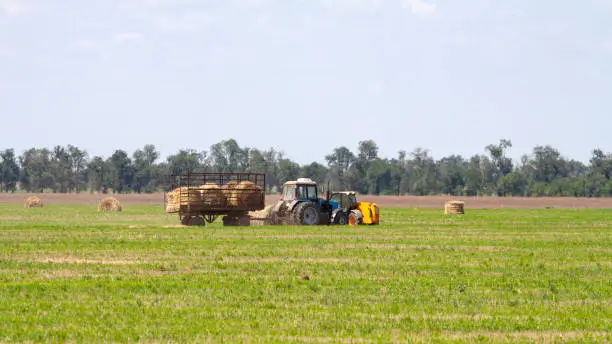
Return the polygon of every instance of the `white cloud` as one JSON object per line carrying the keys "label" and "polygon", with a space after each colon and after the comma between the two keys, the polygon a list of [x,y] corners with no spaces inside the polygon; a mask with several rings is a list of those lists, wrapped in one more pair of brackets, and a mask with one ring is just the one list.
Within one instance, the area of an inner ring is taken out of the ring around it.
{"label": "white cloud", "polygon": [[14,16],[22,14],[31,11],[31,6],[27,5],[21,0],[0,0],[0,13],[10,16]]}
{"label": "white cloud", "polygon": [[141,39],[144,36],[140,33],[136,32],[128,32],[124,33],[120,33],[115,35],[113,40],[117,43],[123,43],[128,41],[132,41]]}
{"label": "white cloud", "polygon": [[402,0],[402,8],[410,8],[413,14],[421,16],[425,16],[433,14],[436,10],[436,4],[426,2],[422,0]]}

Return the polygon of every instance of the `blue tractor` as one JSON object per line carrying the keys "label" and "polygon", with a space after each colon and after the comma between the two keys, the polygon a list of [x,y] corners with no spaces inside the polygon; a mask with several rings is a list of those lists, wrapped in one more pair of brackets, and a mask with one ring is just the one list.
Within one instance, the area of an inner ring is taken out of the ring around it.
{"label": "blue tractor", "polygon": [[344,210],[338,208],[338,201],[330,199],[330,191],[327,190],[327,198],[320,198],[318,194],[318,184],[309,178],[299,178],[295,181],[289,181],[283,184],[281,192],[281,200],[274,205],[271,212],[271,222],[275,224],[300,225],[317,225],[344,224],[346,216],[342,213]]}

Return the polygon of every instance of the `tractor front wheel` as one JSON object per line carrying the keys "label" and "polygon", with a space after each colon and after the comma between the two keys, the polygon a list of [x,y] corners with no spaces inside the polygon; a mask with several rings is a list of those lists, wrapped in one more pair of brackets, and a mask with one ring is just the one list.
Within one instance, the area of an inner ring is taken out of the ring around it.
{"label": "tractor front wheel", "polygon": [[356,211],[352,211],[349,213],[348,220],[348,224],[351,226],[357,226],[359,223],[360,225],[361,219],[362,217],[360,213]]}
{"label": "tractor front wheel", "polygon": [[294,220],[296,224],[301,225],[316,225],[319,223],[319,219],[320,215],[318,210],[314,204],[306,202],[304,202],[297,205],[294,210]]}
{"label": "tractor front wheel", "polygon": [[348,222],[348,220],[346,212],[342,210],[338,210],[335,214],[334,217],[333,222],[334,220],[334,224],[341,225],[346,225]]}

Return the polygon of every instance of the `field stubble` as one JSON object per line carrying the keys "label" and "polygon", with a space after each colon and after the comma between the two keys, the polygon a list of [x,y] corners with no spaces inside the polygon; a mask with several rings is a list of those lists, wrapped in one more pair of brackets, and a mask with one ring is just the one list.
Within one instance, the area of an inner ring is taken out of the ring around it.
{"label": "field stubble", "polygon": [[465,216],[444,216],[439,209],[383,209],[382,225],[374,227],[267,227],[225,228],[216,223],[203,229],[177,226],[178,218],[163,213],[159,206],[129,206],[121,213],[97,213],[94,206],[49,205],[39,209],[26,209],[17,205],[1,205],[0,216],[0,341],[91,342],[125,341],[342,342],[416,341],[495,342],[609,341],[612,316],[612,212],[607,210],[468,210]]}

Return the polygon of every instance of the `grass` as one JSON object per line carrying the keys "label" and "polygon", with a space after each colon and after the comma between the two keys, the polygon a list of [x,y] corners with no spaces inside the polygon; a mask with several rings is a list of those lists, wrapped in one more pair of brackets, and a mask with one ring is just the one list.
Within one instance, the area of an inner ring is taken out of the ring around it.
{"label": "grass", "polygon": [[267,227],[225,228],[216,223],[203,228],[180,228],[178,219],[150,206],[126,207],[123,213],[101,214],[94,207],[49,205],[41,209],[26,209],[16,205],[0,205],[0,341],[71,342],[405,342],[593,342],[612,341],[612,210],[469,210],[465,216],[443,216],[440,210],[406,209],[382,209],[382,224],[375,227]]}

